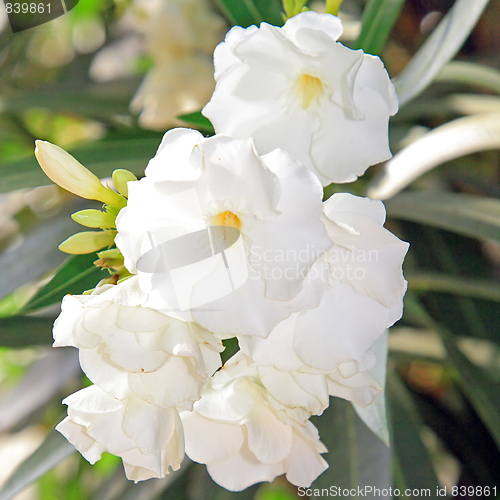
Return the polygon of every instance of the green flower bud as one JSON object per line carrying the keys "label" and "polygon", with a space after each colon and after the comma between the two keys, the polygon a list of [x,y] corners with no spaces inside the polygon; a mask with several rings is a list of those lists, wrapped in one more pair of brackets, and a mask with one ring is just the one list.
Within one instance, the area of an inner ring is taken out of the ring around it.
{"label": "green flower bud", "polygon": [[78,212],[71,215],[71,218],[76,222],[86,227],[99,228],[115,228],[115,216],[107,212],[103,212],[98,210],[87,209]]}
{"label": "green flower bud", "polygon": [[64,189],[83,198],[97,200],[115,207],[121,208],[126,205],[126,201],[124,197],[110,189],[102,185],[99,179],[62,148],[45,141],[36,140],[35,155],[41,167],[48,177],[55,183]]}
{"label": "green flower bud", "polygon": [[112,176],[112,180],[115,187],[118,191],[121,194],[125,197],[128,197],[128,182],[133,181],[137,181],[137,177],[131,172],[127,170],[123,169],[118,169],[113,172]]}
{"label": "green flower bud", "polygon": [[122,269],[124,266],[124,258],[119,249],[114,248],[114,249],[105,250],[97,253],[99,259],[94,262],[94,266],[95,265],[102,268],[113,269],[117,271]]}
{"label": "green flower bud", "polygon": [[84,232],[81,232],[71,236],[59,245],[59,249],[65,253],[74,254],[84,254],[91,253],[113,244],[116,232],[112,231],[88,231]]}

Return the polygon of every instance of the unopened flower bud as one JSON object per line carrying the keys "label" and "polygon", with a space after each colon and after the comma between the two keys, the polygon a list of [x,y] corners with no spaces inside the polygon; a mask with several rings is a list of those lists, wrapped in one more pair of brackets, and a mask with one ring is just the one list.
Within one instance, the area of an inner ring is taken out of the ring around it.
{"label": "unopened flower bud", "polygon": [[119,193],[125,197],[128,197],[128,182],[133,181],[137,181],[137,177],[131,172],[127,170],[123,169],[118,169],[113,172],[112,176],[112,180],[115,187]]}
{"label": "unopened flower bud", "polygon": [[115,227],[115,221],[116,217],[110,213],[97,210],[90,209],[86,209],[73,214],[71,216],[74,221],[86,227],[99,228],[110,228]]}
{"label": "unopened flower bud", "polygon": [[94,252],[114,243],[115,232],[107,231],[88,231],[84,232],[81,232],[71,236],[59,245],[59,249],[65,253],[74,254],[85,254]]}
{"label": "unopened flower bud", "polygon": [[115,249],[111,249],[102,251],[97,253],[99,259],[94,262],[94,265],[98,266],[98,267],[117,270],[121,270],[124,266],[124,259],[119,249]]}
{"label": "unopened flower bud", "polygon": [[61,148],[48,142],[37,140],[36,142],[35,155],[41,167],[47,176],[55,183],[64,189],[83,198],[97,200],[110,205],[122,208],[126,205],[126,201],[121,195],[102,185],[98,177],[96,176],[77,161],[74,157]]}

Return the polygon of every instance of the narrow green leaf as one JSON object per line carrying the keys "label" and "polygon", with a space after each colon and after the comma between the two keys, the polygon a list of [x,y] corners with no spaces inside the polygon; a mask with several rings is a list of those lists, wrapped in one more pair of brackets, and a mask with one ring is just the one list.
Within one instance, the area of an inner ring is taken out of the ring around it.
{"label": "narrow green leaf", "polygon": [[61,264],[65,257],[57,248],[58,244],[69,236],[74,230],[76,225],[69,217],[68,213],[60,213],[56,217],[39,222],[32,230],[25,234],[22,243],[19,247],[0,255],[0,299],[6,296],[28,281],[40,278],[47,272]]}
{"label": "narrow green leaf", "polygon": [[232,24],[247,27],[253,24],[259,24],[262,22],[266,22],[270,24],[281,26],[283,23],[283,19],[281,15],[281,3],[277,0],[216,0],[216,3],[222,12]]}
{"label": "narrow green leaf", "polygon": [[129,103],[140,82],[134,79],[119,82],[102,83],[95,85],[82,86],[78,85],[50,85],[42,87],[30,92],[25,91],[17,92],[1,102],[5,111],[18,114],[33,108],[41,108],[48,109],[53,112],[70,113],[91,118],[97,118],[109,122],[111,118],[117,115],[129,116]]}
{"label": "narrow green leaf", "polygon": [[408,488],[413,489],[429,489],[431,493],[423,495],[427,498],[436,498],[435,494],[438,481],[428,453],[420,437],[421,421],[411,396],[399,378],[395,373],[389,373],[387,380],[387,389],[390,412],[392,444],[396,465],[396,486],[402,489]]}
{"label": "narrow green leaf", "polygon": [[252,13],[248,8],[246,2],[230,0],[215,0],[216,4],[224,15],[232,25],[238,25],[244,27],[248,27],[256,22],[260,22],[260,20],[256,21]]}
{"label": "narrow green leaf", "polygon": [[97,258],[96,253],[71,256],[65,262],[56,272],[53,278],[44,286],[40,289],[22,309],[22,313],[32,312],[51,305],[60,302],[66,294],[80,294],[84,291],[95,287],[100,280],[109,277],[109,273],[101,270],[92,264]]}
{"label": "narrow green leaf", "polygon": [[[407,134],[414,122],[420,122],[429,117],[433,120],[437,117],[441,119],[449,117],[451,119],[459,116],[472,115],[495,112],[500,113],[500,97],[495,95],[457,93],[423,99],[410,102],[400,110],[393,120],[392,130],[395,131],[399,127],[393,123],[401,123],[405,129],[403,134],[401,134],[401,138]],[[392,142],[397,144],[397,140]]]}
{"label": "narrow green leaf", "polygon": [[496,282],[489,280],[483,280],[467,278],[457,276],[434,273],[404,273],[408,283],[409,290],[420,291],[430,291],[447,293],[488,300],[496,302],[500,302],[500,285]]}
{"label": "narrow green leaf", "polygon": [[471,62],[459,61],[453,61],[445,65],[436,78],[435,82],[453,82],[466,84],[475,86],[495,92],[500,94],[500,70],[495,68]]}
{"label": "narrow green leaf", "polygon": [[253,11],[256,12],[257,16],[254,16],[257,23],[264,22],[277,26],[281,26],[283,24],[283,20],[281,4],[280,0],[244,0],[247,5],[253,4]]}
{"label": "narrow green leaf", "polygon": [[423,91],[434,79],[446,63],[452,59],[457,53],[471,32],[487,5],[489,0],[456,0],[453,6],[401,73],[393,79],[400,103],[405,104]]}
{"label": "narrow green leaf", "polygon": [[365,53],[380,55],[381,52],[390,33],[404,6],[405,0],[370,0],[364,10],[362,20],[362,26],[360,34],[354,45],[355,49],[363,49]]}
{"label": "narrow green leaf", "polygon": [[500,112],[492,112],[463,117],[447,123],[427,133],[395,155],[385,166],[382,174],[374,180],[368,191],[368,196],[382,199],[388,199],[419,177],[433,168],[443,163],[465,155],[484,150],[500,148]]}
{"label": "narrow green leaf", "polygon": [[[491,265],[478,250],[477,240],[427,225],[408,222],[399,223],[405,237],[410,243],[412,249],[411,253],[414,263],[422,272],[439,275],[454,276],[466,283],[470,280],[491,280]],[[422,304],[419,316],[424,320],[421,326],[434,330],[438,327],[432,322],[437,321],[456,334],[483,338],[500,342],[500,309],[496,302],[457,293],[442,293],[431,291],[420,291],[417,298],[414,290],[410,290],[416,303]],[[408,293],[405,299],[405,320],[409,310],[407,306]],[[427,310],[428,318],[424,317]]]}
{"label": "narrow green leaf", "polygon": [[45,440],[35,452],[22,463],[20,465],[9,478],[3,487],[0,491],[0,500],[10,500],[36,480],[74,452],[75,448],[59,433],[53,429],[49,434]]}
{"label": "narrow green leaf", "polygon": [[[95,142],[70,150],[71,154],[81,163],[99,177],[110,177],[114,169],[124,169],[132,171],[135,175],[142,175],[148,162],[155,154],[159,144],[158,139],[127,139],[129,140],[103,141]],[[7,162],[0,164],[0,176],[2,180],[0,187],[0,192],[5,192],[21,188],[52,184],[43,172],[34,157],[12,162]]]}
{"label": "narrow green leaf", "polygon": [[[376,397],[372,404],[366,407],[362,407],[353,403],[353,406],[356,412],[361,419],[384,444],[389,445],[389,434],[386,411],[385,391],[381,391]],[[377,362],[374,368],[368,370],[371,376],[379,383],[381,387],[385,387],[387,358],[388,350],[388,330],[372,345],[371,350],[377,357]]]}
{"label": "narrow green leaf", "polygon": [[500,200],[463,194],[447,193],[435,193],[424,191],[416,191],[402,193],[386,202],[387,214],[393,218],[408,220],[436,227],[481,240],[493,239],[500,242]]}
{"label": "narrow green leaf", "polygon": [[39,345],[51,345],[53,341],[52,334],[52,327],[54,322],[54,318],[25,316],[14,316],[6,318],[0,318],[0,346],[4,347],[17,348]]}
{"label": "narrow green leaf", "polygon": [[458,373],[460,386],[471,402],[484,423],[489,430],[498,447],[500,447],[500,383],[493,381],[486,371],[476,366],[467,359],[458,348],[455,341],[449,333],[441,331],[442,340],[446,348],[451,363]]}
{"label": "narrow green leaf", "polygon": [[[311,420],[318,428],[322,442],[326,445],[329,451],[323,456],[329,464],[329,468],[314,482],[311,488],[353,488],[357,490],[359,486],[364,492],[366,487],[389,488],[392,482],[391,477],[391,451],[359,418],[350,402],[337,398],[330,398],[330,407],[319,417],[315,417]],[[366,490],[367,496],[372,497],[373,491]]]}
{"label": "narrow green leaf", "polygon": [[[18,429],[25,422],[32,426],[35,418],[42,420],[45,412],[43,410],[50,401],[59,396],[64,387],[73,380],[80,378],[82,374],[79,362],[78,351],[70,347],[54,349],[46,349],[45,355],[30,365],[20,382],[8,392],[3,392],[0,401],[0,433],[5,433],[12,429]],[[27,419],[32,414],[33,418]]]}
{"label": "narrow green leaf", "polygon": [[190,126],[199,130],[213,135],[215,132],[213,126],[209,120],[200,111],[191,113],[177,116],[177,118],[185,122]]}

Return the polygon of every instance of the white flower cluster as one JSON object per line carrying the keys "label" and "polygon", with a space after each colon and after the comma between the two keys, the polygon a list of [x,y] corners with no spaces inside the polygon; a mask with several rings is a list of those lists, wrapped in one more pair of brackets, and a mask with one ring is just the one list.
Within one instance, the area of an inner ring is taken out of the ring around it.
{"label": "white flower cluster", "polygon": [[[241,490],[259,481],[270,481],[283,473],[292,484],[306,487],[329,466],[320,455],[326,451],[309,417],[323,413],[331,395],[347,399],[359,407],[368,407],[383,389],[384,381],[377,377],[386,362],[385,330],[401,317],[406,284],[400,268],[408,246],[384,228],[385,210],[381,202],[338,193],[323,203],[322,183],[352,181],[370,165],[388,157],[387,121],[397,108],[394,89],[379,59],[347,48],[336,42],[342,27],[335,16],[308,12],[297,15],[280,28],[263,23],[260,28],[233,28],[215,52],[217,88],[205,110],[218,134],[207,139],[194,130],[176,129],[167,132],[143,179],[128,183],[128,205],[118,213],[116,243],[132,276],[116,285],[100,285],[91,295],[67,296],[54,329],[55,345],[78,347],[82,368],[94,384],[67,398],[68,416],[57,428],[93,463],[106,451],[122,457],[128,477],[136,481],[164,475],[179,468],[185,453],[194,461],[206,464],[211,477],[226,489]],[[222,364],[223,340],[237,338],[240,350]]]}

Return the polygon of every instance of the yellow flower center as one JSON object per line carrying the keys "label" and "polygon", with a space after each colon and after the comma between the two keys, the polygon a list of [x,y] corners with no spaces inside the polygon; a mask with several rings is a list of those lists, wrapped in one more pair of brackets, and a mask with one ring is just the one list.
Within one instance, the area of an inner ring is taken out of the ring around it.
{"label": "yellow flower center", "polygon": [[213,217],[212,222],[213,226],[221,226],[232,227],[240,230],[242,225],[241,221],[237,215],[230,211],[224,211]]}
{"label": "yellow flower center", "polygon": [[294,88],[295,92],[299,98],[303,109],[307,109],[319,99],[324,93],[324,88],[321,79],[308,74],[302,74],[296,81]]}

